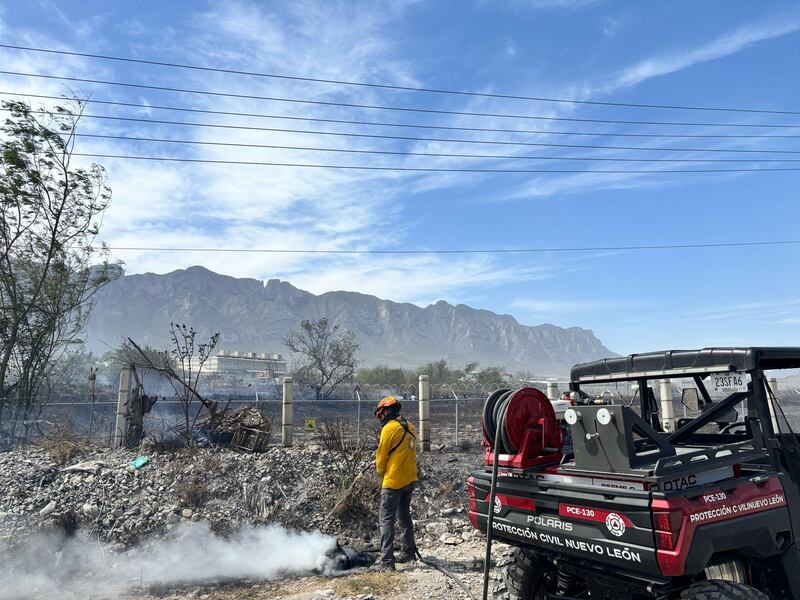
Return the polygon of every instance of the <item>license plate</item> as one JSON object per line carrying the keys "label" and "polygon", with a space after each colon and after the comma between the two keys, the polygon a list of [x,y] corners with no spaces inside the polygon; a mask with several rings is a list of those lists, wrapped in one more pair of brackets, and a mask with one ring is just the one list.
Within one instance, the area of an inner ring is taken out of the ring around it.
{"label": "license plate", "polygon": [[744,372],[727,372],[725,373],[717,373],[709,375],[709,381],[707,384],[709,391],[725,394],[731,394],[737,392],[746,392],[748,388],[746,376]]}

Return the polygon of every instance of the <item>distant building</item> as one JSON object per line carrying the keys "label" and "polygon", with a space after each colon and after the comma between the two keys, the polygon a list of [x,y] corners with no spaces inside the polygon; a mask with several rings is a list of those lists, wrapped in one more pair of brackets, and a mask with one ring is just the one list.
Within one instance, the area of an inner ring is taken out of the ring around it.
{"label": "distant building", "polygon": [[207,359],[203,367],[203,373],[208,381],[216,380],[221,383],[236,383],[245,385],[261,381],[280,378],[287,375],[287,361],[279,354],[221,350]]}

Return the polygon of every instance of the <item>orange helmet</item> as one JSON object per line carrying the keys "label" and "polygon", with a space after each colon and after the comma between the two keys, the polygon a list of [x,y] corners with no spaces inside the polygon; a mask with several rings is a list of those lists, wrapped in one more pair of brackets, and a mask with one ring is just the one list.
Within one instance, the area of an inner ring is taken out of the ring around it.
{"label": "orange helmet", "polygon": [[384,410],[396,406],[399,410],[400,404],[395,396],[387,396],[380,400],[377,404],[374,412],[376,416]]}

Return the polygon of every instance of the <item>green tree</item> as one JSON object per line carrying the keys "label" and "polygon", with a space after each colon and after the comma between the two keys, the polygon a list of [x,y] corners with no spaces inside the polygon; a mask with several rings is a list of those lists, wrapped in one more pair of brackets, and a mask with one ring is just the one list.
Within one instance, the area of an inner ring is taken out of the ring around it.
{"label": "green tree", "polygon": [[359,369],[356,375],[356,382],[363,384],[373,384],[394,386],[399,387],[401,386],[416,385],[417,381],[417,375],[415,371],[398,367],[379,366],[367,368]]}
{"label": "green tree", "polygon": [[10,115],[1,127],[5,137],[0,144],[0,300],[3,309],[0,319],[0,426],[10,403],[14,408],[14,423],[34,409],[41,388],[52,366],[62,361],[86,324],[94,294],[118,272],[108,261],[108,249],[94,246],[102,216],[109,204],[111,195],[103,168],[95,164],[86,167],[73,165],[73,150],[83,105],[75,101],[64,107],[35,111],[23,102],[7,101],[1,105]]}

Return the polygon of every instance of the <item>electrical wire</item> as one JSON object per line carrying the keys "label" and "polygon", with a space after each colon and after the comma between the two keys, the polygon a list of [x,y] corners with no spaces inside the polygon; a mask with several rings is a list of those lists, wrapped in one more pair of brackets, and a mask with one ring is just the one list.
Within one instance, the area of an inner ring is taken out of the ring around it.
{"label": "electrical wire", "polygon": [[480,159],[507,159],[557,161],[600,161],[621,162],[714,163],[740,163],[763,162],[794,163],[800,162],[799,158],[748,158],[697,159],[689,158],[641,158],[550,156],[510,155],[448,153],[405,151],[395,151],[371,149],[358,149],[300,146],[293,146],[269,144],[251,144],[245,143],[170,139],[100,134],[75,133],[74,136],[91,138],[146,142],[248,148],[271,149],[375,155],[417,156],[432,157]]}
{"label": "electrical wire", "polygon": [[365,104],[266,96],[207,90],[201,90],[93,79],[3,70],[0,70],[0,74],[16,76],[133,88],[230,98],[259,100],[300,104],[377,110],[446,115],[487,117],[569,122],[650,125],[685,126],[764,128],[800,128],[800,124],[768,124],[660,121],[625,120],[567,117],[467,111]]}
{"label": "electrical wire", "polygon": [[353,86],[401,91],[419,92],[502,99],[507,99],[587,105],[660,109],[707,111],[718,111],[742,113],[796,115],[800,115],[800,111],[724,107],[614,102],[610,101],[595,101],[522,95],[433,88],[426,87],[360,82],[248,71],[186,64],[89,53],[6,44],[0,44],[2,48],[19,50],[133,63],[241,75],[287,80]]}
{"label": "electrical wire", "polygon": [[[143,123],[249,131],[260,131],[335,136],[339,137],[434,142],[532,147],[578,148],[585,149],[646,151],[663,152],[742,153],[771,154],[800,154],[800,150],[697,148],[688,148],[629,146],[589,144],[566,144],[542,142],[532,142],[497,140],[483,140],[392,135],[388,134],[370,134],[350,132],[341,132],[238,125],[161,120],[142,117],[124,117],[105,115],[82,114],[81,118]],[[33,114],[48,114],[47,111],[33,110]],[[1,107],[0,111],[9,111]]]}
{"label": "electrical wire", "polygon": [[800,240],[770,240],[766,241],[673,244],[653,245],[563,247],[481,249],[386,250],[349,250],[234,248],[170,247],[138,246],[106,246],[110,251],[142,251],[175,252],[232,253],[302,254],[359,255],[426,255],[449,254],[500,254],[566,252],[631,251],[724,248],[770,246],[800,245]]}
{"label": "electrical wire", "polygon": [[[674,134],[661,132],[655,133],[606,132],[569,131],[471,127],[409,123],[401,123],[310,117],[263,113],[228,111],[116,101],[103,100],[92,98],[79,98],[79,102],[153,110],[161,110],[216,115],[326,123],[359,125],[381,127],[409,128],[458,131],[546,135],[653,138],[693,139],[697,138],[710,139],[799,139],[800,135],[796,134]],[[69,97],[17,92],[0,91],[0,95],[53,100],[70,100]]]}
{"label": "electrical wire", "polygon": [[237,165],[329,169],[375,171],[448,173],[495,173],[518,174],[586,174],[631,174],[714,173],[773,172],[783,171],[790,172],[800,171],[800,167],[775,167],[718,169],[714,168],[694,169],[667,169],[659,170],[653,169],[631,170],[615,169],[609,170],[571,169],[514,169],[468,168],[405,167],[393,166],[353,165],[251,161],[148,156],[93,153],[72,153],[72,156],[99,158],[188,163]]}

